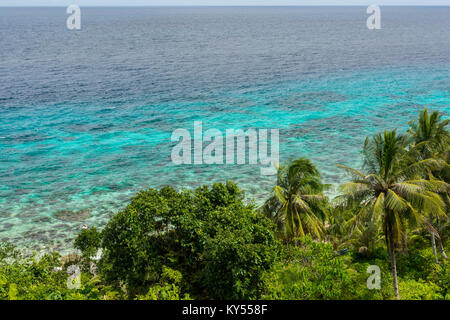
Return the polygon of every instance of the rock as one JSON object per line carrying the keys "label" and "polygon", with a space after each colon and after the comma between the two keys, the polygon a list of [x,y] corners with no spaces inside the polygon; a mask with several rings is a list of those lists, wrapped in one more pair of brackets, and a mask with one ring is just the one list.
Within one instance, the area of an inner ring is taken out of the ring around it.
{"label": "rock", "polygon": [[63,267],[67,267],[66,266],[79,263],[81,261],[81,257],[79,255],[75,254],[67,254],[69,255],[62,256],[61,259],[61,263]]}
{"label": "rock", "polygon": [[55,217],[60,220],[69,222],[80,221],[87,219],[89,217],[89,213],[87,210],[73,211],[67,210],[63,210],[55,213]]}
{"label": "rock", "polygon": [[360,254],[364,254],[368,252],[368,248],[364,246],[360,247],[358,251]]}

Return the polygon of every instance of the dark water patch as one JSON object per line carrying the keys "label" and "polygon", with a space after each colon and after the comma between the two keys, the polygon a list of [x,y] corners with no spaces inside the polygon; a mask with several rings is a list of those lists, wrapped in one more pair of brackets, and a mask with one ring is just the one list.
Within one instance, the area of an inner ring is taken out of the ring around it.
{"label": "dark water patch", "polygon": [[60,210],[62,211],[57,211],[55,214],[55,218],[59,219],[60,220],[69,222],[82,221],[88,218],[89,218],[90,215],[88,210],[71,211],[72,210]]}
{"label": "dark water patch", "polygon": [[32,242],[42,242],[44,243],[49,241],[49,238],[44,233],[40,232],[27,232],[23,235],[26,237]]}
{"label": "dark water patch", "polygon": [[33,189],[14,189],[14,195],[18,196],[19,195],[25,195],[30,193],[34,191]]}
{"label": "dark water patch", "polygon": [[65,129],[67,132],[76,133],[98,132],[110,132],[114,130],[115,125],[109,123],[105,123],[103,124],[72,124],[66,127]]}
{"label": "dark water patch", "polygon": [[9,223],[5,223],[3,224],[2,225],[3,229],[8,230],[12,228],[13,226],[14,228],[14,224]]}
{"label": "dark water patch", "polygon": [[65,137],[61,139],[64,141],[72,141],[78,139],[75,137]]}
{"label": "dark water patch", "polygon": [[37,224],[44,223],[48,223],[52,222],[52,219],[50,217],[44,216],[41,216],[37,217],[32,220],[35,223],[39,223]]}
{"label": "dark water patch", "polygon": [[5,137],[5,139],[2,139],[2,142],[8,144],[14,144],[31,143],[45,141],[50,138],[48,135],[40,133],[28,132],[27,133],[15,134]]}
{"label": "dark water patch", "polygon": [[64,230],[71,227],[67,224],[56,224],[58,225],[54,225],[54,228],[61,230]]}

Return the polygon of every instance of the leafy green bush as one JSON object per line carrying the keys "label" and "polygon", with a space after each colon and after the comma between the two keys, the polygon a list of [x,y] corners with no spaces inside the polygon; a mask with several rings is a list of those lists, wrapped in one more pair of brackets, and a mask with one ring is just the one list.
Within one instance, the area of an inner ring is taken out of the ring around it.
{"label": "leafy green bush", "polygon": [[427,279],[431,273],[435,264],[435,262],[431,247],[419,250],[418,248],[411,249],[405,254],[399,254],[397,259],[398,263],[398,267],[397,267],[399,276],[405,279],[412,279],[416,280],[421,279]]}
{"label": "leafy green bush", "polygon": [[180,289],[178,285],[182,278],[181,272],[163,266],[162,278],[162,282],[153,286],[149,288],[148,292],[144,295],[137,295],[135,299],[140,300],[189,300],[190,298],[188,294],[185,294],[181,299],[180,294]]}
{"label": "leafy green bush", "polygon": [[[392,275],[390,265],[387,259],[377,258],[362,262],[353,260],[348,263],[348,271],[351,277],[351,285],[346,293],[346,299],[359,300],[384,300],[393,299],[394,295],[392,284]],[[371,274],[367,273],[368,267],[372,265],[375,265],[379,267],[381,272],[380,279],[380,289],[372,288],[374,289],[369,289],[367,285],[367,281]]]}
{"label": "leafy green bush", "polygon": [[449,262],[444,260],[439,265],[435,265],[431,274],[429,278],[429,280],[436,284],[439,288],[441,296],[446,300],[450,300],[450,264]]}
{"label": "leafy green bush", "polygon": [[345,297],[345,293],[350,283],[350,276],[348,272],[345,268],[341,257],[334,256],[332,245],[312,241],[311,237],[308,236],[300,239],[301,243],[300,247],[295,247],[291,246],[287,248],[284,258],[276,264],[274,268],[265,274],[266,291],[264,297],[267,299],[280,299],[285,300],[290,299],[294,300],[341,299]]}
{"label": "leafy green bush", "polygon": [[72,289],[68,287],[68,280],[70,276],[62,266],[60,255],[56,253],[48,254],[38,257],[36,255],[29,257],[25,257],[19,252],[9,243],[0,243],[0,299],[23,300],[80,300],[117,299],[121,297],[121,293],[114,290],[114,288],[104,285],[99,277],[93,277],[91,274],[82,272],[80,274],[81,279],[80,288],[76,289]]}
{"label": "leafy green bush", "polygon": [[23,300],[21,299],[32,300],[61,299],[69,293],[66,284],[67,274],[64,272],[54,272],[53,269],[60,266],[59,254],[47,254],[39,258],[35,256],[24,258],[10,243],[0,243],[0,299]]}
{"label": "leafy green bush", "polygon": [[425,300],[444,299],[440,293],[439,287],[435,284],[431,282],[426,282],[423,280],[417,280],[419,281],[409,279],[407,280],[399,280],[399,287],[400,295],[402,300]]}

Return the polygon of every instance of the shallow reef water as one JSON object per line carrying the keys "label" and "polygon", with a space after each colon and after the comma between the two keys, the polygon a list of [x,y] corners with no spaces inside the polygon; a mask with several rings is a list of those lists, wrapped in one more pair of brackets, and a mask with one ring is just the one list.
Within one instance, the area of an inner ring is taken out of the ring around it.
{"label": "shallow reef water", "polygon": [[203,130],[214,128],[224,133],[228,129],[279,129],[280,158],[282,162],[303,156],[312,159],[320,168],[325,182],[336,186],[347,178],[336,166],[337,162],[358,167],[361,163],[360,150],[365,137],[386,129],[406,130],[408,122],[424,107],[445,112],[450,111],[450,8],[406,8],[390,7],[383,10],[383,29],[374,31],[365,28],[365,8],[223,8],[83,9],[82,31],[74,32],[65,29],[65,11],[57,8],[29,9],[10,8],[0,11],[0,60],[0,238],[32,250],[58,250],[64,253],[71,250],[73,239],[83,224],[103,227],[111,215],[124,207],[129,199],[141,189],[171,185],[181,188],[192,188],[217,181],[234,180],[244,191],[249,202],[262,203],[274,185],[275,177],[261,175],[259,165],[175,165],[171,160],[172,132],[180,127],[193,132],[194,121],[202,121]]}

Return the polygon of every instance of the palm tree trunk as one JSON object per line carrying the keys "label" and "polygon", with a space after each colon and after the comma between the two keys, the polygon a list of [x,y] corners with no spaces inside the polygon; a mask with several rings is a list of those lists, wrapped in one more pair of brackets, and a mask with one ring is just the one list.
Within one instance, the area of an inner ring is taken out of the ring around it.
{"label": "palm tree trunk", "polygon": [[403,242],[402,253],[406,255],[407,253],[408,255],[408,236],[406,232],[405,233],[405,234],[403,238]]}
{"label": "palm tree trunk", "polygon": [[435,261],[437,265],[439,262],[439,260],[437,254],[436,245],[435,236],[433,232],[431,232],[431,243],[433,251],[434,257],[435,255]]}
{"label": "palm tree trunk", "polygon": [[385,235],[389,238],[387,242],[389,246],[389,253],[391,260],[391,265],[393,280],[393,285],[395,297],[396,301],[400,299],[399,294],[398,282],[397,275],[396,261],[395,252],[395,248],[393,238],[392,227],[389,222],[388,227],[388,233]]}
{"label": "palm tree trunk", "polygon": [[395,297],[395,299],[399,300],[399,293],[398,284],[397,273],[396,264],[395,249],[393,248],[391,248],[391,254],[390,252],[391,257],[391,261],[393,280],[393,285]]}
{"label": "palm tree trunk", "polygon": [[441,253],[443,258],[447,260],[448,260],[448,256],[446,254],[445,250],[443,246],[442,240],[440,239],[438,239],[439,246],[440,250]]}
{"label": "palm tree trunk", "polygon": [[[448,258],[445,251],[442,241],[441,237],[440,239],[439,237],[438,242],[439,246],[442,257],[447,260]],[[437,217],[437,225],[439,231],[440,229],[440,224],[439,217]]]}
{"label": "palm tree trunk", "polygon": [[[440,263],[439,262],[439,261],[436,248],[435,234],[432,232],[430,232],[431,236],[431,243],[433,252],[435,259],[436,264]],[[430,224],[433,225],[433,222],[434,220],[432,215],[430,215]]]}

